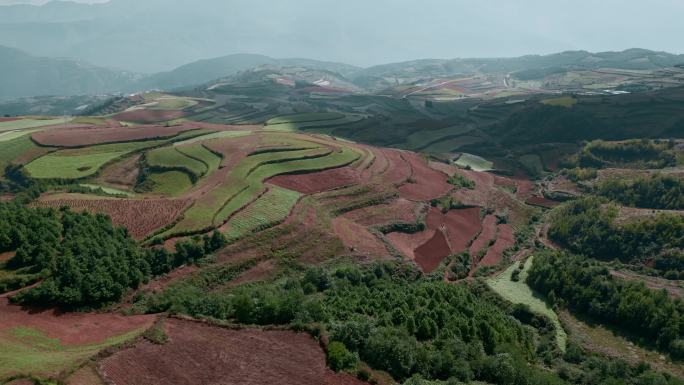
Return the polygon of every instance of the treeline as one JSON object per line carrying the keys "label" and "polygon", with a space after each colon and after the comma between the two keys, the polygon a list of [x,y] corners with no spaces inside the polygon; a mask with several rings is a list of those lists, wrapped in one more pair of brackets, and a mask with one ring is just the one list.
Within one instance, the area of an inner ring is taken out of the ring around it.
{"label": "treeline", "polygon": [[18,303],[42,306],[61,306],[69,308],[94,308],[120,300],[127,290],[136,288],[153,276],[165,273],[182,264],[194,262],[224,245],[227,240],[219,233],[177,243],[175,253],[170,253],[163,249],[143,249],[131,238],[125,228],[114,226],[109,217],[100,214],[76,213],[65,208],[58,210],[27,207],[17,202],[0,203],[0,252],[15,251],[15,256],[6,263],[8,269],[39,275],[44,278],[38,286],[21,292],[12,299]]}
{"label": "treeline", "polygon": [[618,142],[608,142],[600,140],[593,141],[587,144],[579,153],[576,160],[578,166],[584,168],[599,168],[613,166],[627,166],[635,168],[663,168],[676,165],[677,159],[677,155],[674,149],[674,141],[654,141],[646,139],[632,140]]}
{"label": "treeline", "polygon": [[549,302],[560,307],[568,307],[574,311],[587,315],[596,320],[610,324],[619,329],[639,337],[642,341],[655,344],[660,350],[668,352],[677,359],[684,359],[684,305],[681,301],[671,299],[665,291],[652,291],[639,282],[623,280],[612,277],[607,269],[582,257],[560,252],[535,256],[534,263],[528,274],[527,283],[533,288],[546,296]]}
{"label": "treeline", "polygon": [[249,266],[222,267],[201,272],[173,285],[164,292],[144,298],[135,306],[151,312],[167,311],[199,317],[211,317],[243,324],[284,325],[325,335],[328,340],[328,365],[335,370],[347,370],[366,380],[371,375],[358,364],[362,361],[374,369],[386,371],[404,385],[436,385],[469,383],[473,380],[502,385],[607,384],[683,384],[679,379],[650,370],[647,365],[630,366],[624,361],[587,354],[577,345],[570,344],[564,355],[555,345],[553,325],[550,321],[533,313],[526,307],[507,304],[481,284],[455,285],[421,275],[415,268],[405,264],[384,262],[365,266],[340,266],[333,269],[309,268],[304,273],[294,272],[275,281],[243,285],[232,289],[215,290],[237,276]]}
{"label": "treeline", "polygon": [[602,182],[597,185],[595,190],[596,194],[618,202],[626,206],[642,208],[661,209],[666,209],[673,210],[684,209],[684,180],[673,176],[656,175],[648,177],[640,177],[633,180],[611,179]]}
{"label": "treeline", "polygon": [[675,214],[661,213],[654,216],[638,219],[622,224],[616,223],[618,208],[597,197],[586,197],[568,203],[561,207],[553,214],[548,233],[551,239],[576,253],[604,260],[618,260],[628,263],[643,263],[651,259],[655,260],[654,267],[662,274],[672,277],[677,277],[684,272],[684,217]]}

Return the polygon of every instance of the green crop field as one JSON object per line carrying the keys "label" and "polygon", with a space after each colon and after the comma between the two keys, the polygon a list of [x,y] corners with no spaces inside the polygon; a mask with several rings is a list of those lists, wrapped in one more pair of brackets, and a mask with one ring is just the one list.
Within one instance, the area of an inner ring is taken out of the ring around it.
{"label": "green crop field", "polygon": [[455,164],[461,167],[465,168],[469,168],[475,171],[491,171],[494,165],[493,162],[487,160],[481,157],[471,154],[463,153],[455,162]]}
{"label": "green crop field", "polygon": [[230,228],[225,234],[230,238],[235,239],[254,231],[258,231],[284,221],[287,217],[301,195],[297,192],[285,189],[275,186],[269,186],[269,190],[262,196],[243,210],[238,213],[228,222]]}
{"label": "green crop field", "polygon": [[193,232],[222,225],[233,213],[246,205],[264,188],[263,181],[274,176],[289,173],[321,170],[343,166],[354,162],[360,155],[347,147],[338,152],[331,152],[327,147],[294,151],[261,153],[247,157],[233,169],[224,183],[208,193],[203,199],[197,201],[194,206],[185,212],[183,220],[163,235],[168,236],[180,233]]}
{"label": "green crop field", "polygon": [[231,138],[245,136],[250,135],[252,131],[218,131],[220,132],[215,132],[197,136],[192,138],[181,141],[175,142],[174,145],[181,146],[200,142],[210,140],[224,138]]}
{"label": "green crop field", "polygon": [[10,131],[0,132],[0,142],[3,142],[12,140],[32,133],[37,132],[43,130],[40,128],[33,128],[35,129],[14,130]]}
{"label": "green crop field", "polygon": [[334,112],[319,112],[315,113],[308,113],[289,115],[276,117],[269,120],[265,123],[269,126],[271,125],[275,125],[291,123],[296,123],[313,122],[333,120],[341,119],[345,117],[345,115],[340,113]]}
{"label": "green crop field", "polygon": [[452,139],[457,136],[462,136],[474,130],[474,128],[469,126],[455,126],[451,127],[448,127],[436,130],[422,130],[408,136],[406,140],[406,148],[413,150],[422,150],[433,144],[437,144],[447,140]]}
{"label": "green crop field", "polygon": [[317,120],[294,122],[287,122],[267,125],[267,129],[272,129],[280,131],[288,131],[309,130],[321,133],[330,134],[339,126],[358,122],[364,118],[359,115],[351,115],[345,116],[343,115],[342,117],[328,120]]}
{"label": "green crop field", "polygon": [[146,155],[146,161],[149,166],[160,169],[167,170],[182,169],[188,172],[196,179],[207,173],[207,165],[200,161],[192,158],[179,151],[176,147],[165,147],[149,151]]}
{"label": "green crop field", "polygon": [[546,105],[566,107],[567,108],[572,108],[576,103],[577,105],[577,99],[574,98],[569,96],[566,96],[562,97],[546,99],[542,100],[541,103]]}
{"label": "green crop field", "polygon": [[95,146],[81,149],[73,149],[63,150],[48,154],[37,159],[27,165],[26,168],[31,176],[38,179],[78,179],[90,176],[94,174],[104,165],[109,162],[134,151],[163,144],[165,141],[148,141],[146,142],[139,142],[115,144]]}
{"label": "green crop field", "polygon": [[204,146],[200,144],[193,144],[195,145],[180,147],[175,147],[179,152],[193,159],[197,160],[201,162],[205,165],[206,169],[205,173],[208,174],[212,172],[217,170],[220,166],[222,159],[217,155],[208,149]]}
{"label": "green crop field", "polygon": [[97,190],[100,189],[104,192],[108,194],[115,195],[124,195],[128,197],[134,197],[135,195],[136,194],[130,192],[117,189],[104,186],[97,185],[91,184],[80,184],[80,186],[93,190]]}
{"label": "green crop field", "polygon": [[37,150],[38,148],[30,139],[28,136],[24,136],[12,140],[0,142],[0,175],[4,175],[5,169],[9,164],[21,156],[33,150]]}
{"label": "green crop field", "polygon": [[[65,124],[65,118],[57,118],[55,119],[23,119],[5,122],[0,122],[0,131],[19,130],[32,128],[43,127],[52,125]],[[71,120],[72,119],[67,119],[67,122]]]}
{"label": "green crop field", "polygon": [[559,347],[565,352],[567,341],[567,335],[560,322],[558,315],[541,299],[533,292],[525,282],[527,276],[527,272],[532,265],[533,261],[533,257],[529,257],[519,275],[519,280],[515,282],[511,280],[513,272],[518,269],[521,262],[517,261],[511,266],[497,277],[487,280],[487,284],[496,292],[511,303],[528,305],[533,312],[546,316],[552,321],[556,329],[556,339]]}
{"label": "green crop field", "polygon": [[187,173],[179,171],[165,171],[167,172],[156,173],[152,173],[148,178],[153,182],[154,186],[152,192],[154,193],[166,195],[175,197],[180,195],[194,186],[192,181]]}
{"label": "green crop field", "polygon": [[75,369],[79,364],[93,356],[103,349],[124,343],[133,339],[142,334],[143,330],[132,331],[123,335],[108,339],[100,344],[93,344],[70,346],[62,345],[59,339],[50,338],[43,332],[36,329],[23,327],[0,330],[0,380],[18,373],[38,375],[63,372]]}
{"label": "green crop field", "polygon": [[168,96],[162,96],[153,100],[149,107],[150,109],[167,110],[181,110],[187,108],[192,107],[198,104],[198,102],[192,99],[188,98]]}

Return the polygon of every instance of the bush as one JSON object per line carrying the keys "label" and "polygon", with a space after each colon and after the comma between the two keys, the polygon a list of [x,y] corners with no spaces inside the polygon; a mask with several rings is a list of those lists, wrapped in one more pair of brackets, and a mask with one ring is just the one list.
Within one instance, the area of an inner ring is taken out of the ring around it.
{"label": "bush", "polygon": [[329,367],[337,372],[344,370],[350,370],[355,369],[358,362],[358,356],[347,349],[343,343],[336,341],[331,341],[328,346],[327,351],[327,358]]}

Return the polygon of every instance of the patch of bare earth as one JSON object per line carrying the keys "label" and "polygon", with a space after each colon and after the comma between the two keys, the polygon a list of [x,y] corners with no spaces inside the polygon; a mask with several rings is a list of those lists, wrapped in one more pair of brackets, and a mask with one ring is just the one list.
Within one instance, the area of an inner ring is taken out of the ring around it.
{"label": "patch of bare earth", "polygon": [[167,226],[180,216],[182,212],[189,207],[192,202],[190,199],[63,199],[47,196],[35,203],[36,206],[57,208],[67,206],[76,211],[87,211],[93,213],[103,213],[109,215],[115,225],[126,227],[133,238],[141,239],[157,230]]}
{"label": "patch of bare earth", "polygon": [[163,328],[170,340],[162,346],[143,340],[131,348],[119,352],[101,361],[99,371],[108,382],[118,385],[207,384],[238,385],[322,385],[363,384],[363,382],[342,374],[335,374],[326,367],[325,354],[318,343],[307,334],[284,331],[268,331],[253,329],[231,330],[191,321],[169,319],[164,322]]}
{"label": "patch of bare earth", "polygon": [[625,270],[621,271],[611,270],[610,272],[612,276],[622,279],[643,282],[648,289],[657,290],[665,290],[671,297],[676,298],[684,299],[684,281],[674,280],[669,280],[662,278],[648,276]]}

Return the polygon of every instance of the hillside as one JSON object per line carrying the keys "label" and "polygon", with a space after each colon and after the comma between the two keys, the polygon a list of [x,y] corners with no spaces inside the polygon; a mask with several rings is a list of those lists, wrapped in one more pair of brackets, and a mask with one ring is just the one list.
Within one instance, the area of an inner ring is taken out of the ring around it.
{"label": "hillside", "polygon": [[0,46],[0,99],[5,99],[46,95],[56,95],[67,96],[72,95],[95,94],[130,91],[135,89],[135,85],[139,77],[131,73],[107,69],[95,66],[75,60],[32,56],[16,49]]}

